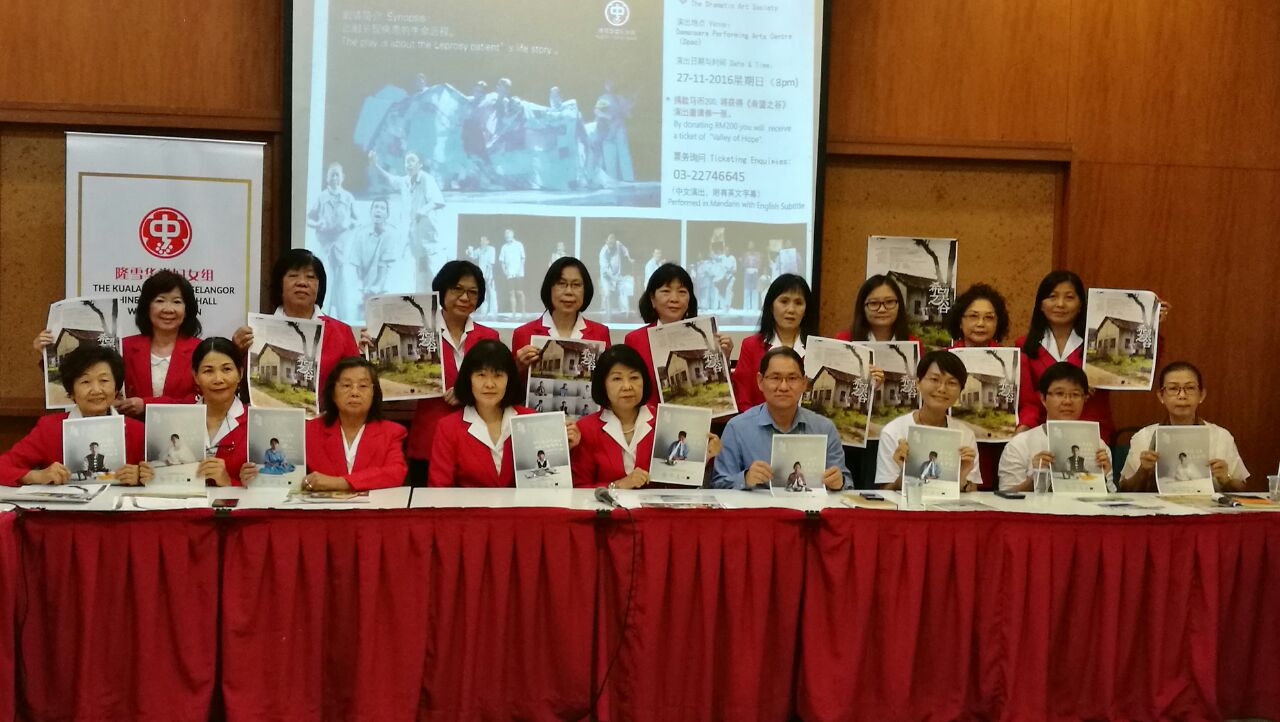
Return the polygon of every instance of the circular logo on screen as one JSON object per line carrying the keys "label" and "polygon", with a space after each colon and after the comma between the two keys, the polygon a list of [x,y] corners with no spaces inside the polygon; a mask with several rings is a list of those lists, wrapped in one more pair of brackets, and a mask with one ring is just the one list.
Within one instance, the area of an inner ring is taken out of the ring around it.
{"label": "circular logo on screen", "polygon": [[192,238],[191,224],[183,213],[171,207],[159,207],[144,215],[139,226],[139,240],[144,249],[150,254],[158,258],[166,259],[175,257],[181,254],[190,246]]}
{"label": "circular logo on screen", "polygon": [[604,12],[607,22],[611,25],[617,27],[623,26],[629,21],[630,15],[630,10],[628,4],[623,0],[611,0],[606,4]]}

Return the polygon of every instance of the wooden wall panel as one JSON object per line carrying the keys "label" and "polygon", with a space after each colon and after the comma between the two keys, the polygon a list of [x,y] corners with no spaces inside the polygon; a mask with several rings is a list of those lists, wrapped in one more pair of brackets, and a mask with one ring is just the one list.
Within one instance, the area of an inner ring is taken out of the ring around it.
{"label": "wooden wall panel", "polygon": [[1280,168],[1280,4],[1266,0],[1073,0],[1071,101],[1071,137],[1078,160],[1262,168]]}
{"label": "wooden wall panel", "polygon": [[830,335],[850,325],[853,303],[866,270],[866,240],[871,234],[958,237],[958,278],[961,289],[983,280],[996,286],[1010,303],[1011,338],[1025,331],[1036,286],[1051,265],[1055,227],[1065,167],[1060,164],[999,162],[837,158],[828,161],[820,281],[822,333]]}
{"label": "wooden wall panel", "polygon": [[254,0],[229,0],[201,3],[152,0],[106,3],[77,0],[3,3],[0,26],[0,120],[43,122],[60,117],[77,124],[162,125],[169,127],[225,127],[252,130],[279,130],[282,121],[283,3]]}
{"label": "wooden wall panel", "polygon": [[988,141],[1067,142],[1067,94],[1069,78],[1069,0],[951,0],[832,0],[829,85],[828,132],[831,141],[894,139],[982,143]]}
{"label": "wooden wall panel", "polygon": [[[1158,353],[1160,365],[1183,358],[1202,368],[1209,391],[1203,415],[1233,431],[1254,478],[1276,467],[1278,459],[1273,429],[1280,428],[1280,411],[1273,388],[1280,347],[1269,280],[1280,277],[1280,259],[1275,240],[1280,237],[1280,171],[1111,164],[1075,163],[1070,179],[1068,236],[1063,251],[1067,266],[1079,272],[1089,286],[1150,288],[1173,304]],[[1161,410],[1152,393],[1112,393],[1118,426],[1147,424],[1158,420]]]}

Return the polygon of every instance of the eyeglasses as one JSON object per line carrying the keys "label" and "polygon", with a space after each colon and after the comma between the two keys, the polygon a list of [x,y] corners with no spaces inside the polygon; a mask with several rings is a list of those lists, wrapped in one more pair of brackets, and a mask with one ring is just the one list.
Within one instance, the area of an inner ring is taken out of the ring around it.
{"label": "eyeglasses", "polygon": [[568,290],[576,292],[581,292],[585,285],[581,282],[569,282],[561,280],[555,283],[555,289],[561,291]]}
{"label": "eyeglasses", "polygon": [[783,385],[785,383],[787,386],[800,384],[806,382],[806,377],[798,375],[786,375],[768,374],[763,377],[766,384],[776,387]]}
{"label": "eyeglasses", "polygon": [[962,317],[963,320],[971,323],[980,321],[988,323],[995,323],[997,320],[997,315],[991,314],[965,313]]}
{"label": "eyeglasses", "polygon": [[949,390],[958,390],[961,386],[958,380],[951,376],[942,377],[935,375],[927,375],[922,381],[937,385],[940,385]]}
{"label": "eyeglasses", "polygon": [[1078,401],[1084,399],[1084,394],[1078,391],[1052,391],[1047,394],[1048,397],[1059,401],[1065,400]]}
{"label": "eyeglasses", "polygon": [[870,300],[864,303],[864,308],[869,311],[886,310],[893,310],[897,309],[899,304],[896,299],[890,299],[886,300]]}
{"label": "eyeglasses", "polygon": [[478,297],[479,289],[474,287],[469,287],[455,286],[448,290],[457,295],[465,298],[468,297]]}
{"label": "eyeglasses", "polygon": [[1185,395],[1189,396],[1197,393],[1200,389],[1198,385],[1185,385],[1183,386],[1166,386],[1162,387],[1163,391],[1171,396],[1176,396]]}

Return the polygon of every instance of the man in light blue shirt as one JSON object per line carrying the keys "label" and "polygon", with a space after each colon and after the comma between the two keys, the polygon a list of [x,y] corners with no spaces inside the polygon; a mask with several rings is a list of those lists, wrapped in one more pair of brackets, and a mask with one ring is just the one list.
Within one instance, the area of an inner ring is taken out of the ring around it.
{"label": "man in light blue shirt", "polygon": [[791,348],[779,344],[766,352],[761,361],[756,381],[766,401],[746,411],[729,421],[724,430],[721,453],[716,457],[712,481],[713,488],[748,490],[762,487],[768,489],[773,473],[769,462],[772,452],[772,439],[775,434],[818,434],[827,436],[826,468],[822,476],[823,485],[831,491],[851,487],[851,476],[844,463],[844,453],[839,434],[831,420],[798,405],[807,386],[801,357]]}

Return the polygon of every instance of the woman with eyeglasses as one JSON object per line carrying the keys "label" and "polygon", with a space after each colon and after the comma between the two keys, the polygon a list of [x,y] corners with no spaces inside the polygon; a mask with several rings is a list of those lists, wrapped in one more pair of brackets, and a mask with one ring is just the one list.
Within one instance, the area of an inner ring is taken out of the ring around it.
{"label": "woman with eyeglasses", "polygon": [[918,339],[910,334],[903,294],[897,283],[887,275],[877,274],[867,279],[860,288],[856,298],[850,328],[839,332],[836,338],[848,341],[914,341],[918,343]]}
{"label": "woman with eyeglasses", "polygon": [[408,434],[407,451],[410,483],[414,486],[425,486],[430,472],[430,458],[438,423],[461,407],[454,390],[463,359],[482,340],[499,340],[498,331],[473,321],[472,315],[485,301],[488,288],[481,268],[470,261],[454,260],[444,264],[433,279],[432,289],[440,297],[440,310],[435,320],[440,333],[445,397],[419,400]]}
{"label": "woman with eyeglasses", "polygon": [[515,329],[512,336],[512,346],[519,369],[523,372],[539,360],[541,350],[530,342],[533,336],[546,336],[555,339],[602,341],[607,348],[610,344],[609,328],[600,323],[586,319],[583,313],[589,306],[594,296],[594,286],[588,269],[579,259],[566,255],[553,261],[545,274],[541,289],[541,297],[545,311],[540,317]]}
{"label": "woman with eyeglasses", "polygon": [[1215,489],[1220,492],[1236,492],[1246,490],[1249,473],[1239,453],[1233,437],[1229,431],[1203,419],[1197,411],[1207,395],[1200,370],[1190,362],[1176,361],[1165,366],[1158,374],[1157,398],[1164,407],[1166,415],[1163,421],[1144,427],[1133,435],[1130,442],[1130,450],[1121,474],[1120,490],[1133,492],[1156,491],[1155,468],[1159,455],[1155,449],[1155,432],[1161,426],[1205,426],[1210,432],[1209,465]]}
{"label": "woman with eyeglasses", "polygon": [[[648,334],[649,329],[658,325],[678,322],[698,315],[698,304],[693,281],[685,269],[674,263],[664,263],[648,279],[647,286],[638,303],[640,316],[646,325],[633,330],[625,336],[625,343],[639,352],[645,363],[646,371],[654,388],[656,388],[651,347]],[[725,334],[717,334],[717,340],[726,359],[730,358],[734,341]]]}
{"label": "woman with eyeglasses", "polygon": [[[1040,469],[1051,469],[1055,458],[1050,449],[1046,426],[1042,424],[1018,434],[1005,445],[1000,457],[998,470],[999,490],[1029,491],[1034,489],[1034,473]],[[1046,411],[1046,421],[1077,421],[1090,394],[1087,377],[1080,367],[1064,362],[1058,362],[1049,367],[1040,377],[1038,392]],[[1109,479],[1112,467],[1109,448],[1103,439],[1099,438],[1093,448],[1082,450],[1094,456],[1095,462]]]}
{"label": "woman with eyeglasses", "polygon": [[979,283],[970,287],[957,298],[947,318],[947,326],[952,338],[952,348],[977,347],[997,347],[1001,345],[1008,331],[1009,319],[1005,299],[996,289],[986,283]]}
{"label": "woman with eyeglasses", "polygon": [[947,414],[958,399],[968,377],[968,372],[962,361],[949,351],[937,350],[924,355],[915,370],[921,405],[918,410],[892,420],[882,428],[878,450],[876,482],[881,488],[896,490],[901,488],[902,472],[909,452],[908,433],[911,426],[928,426],[962,431],[961,444],[959,449],[961,492],[974,491],[982,482],[981,473],[977,463],[977,446],[975,437],[969,426]]}

